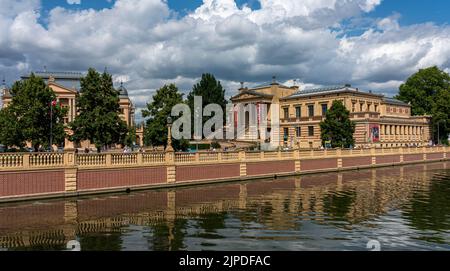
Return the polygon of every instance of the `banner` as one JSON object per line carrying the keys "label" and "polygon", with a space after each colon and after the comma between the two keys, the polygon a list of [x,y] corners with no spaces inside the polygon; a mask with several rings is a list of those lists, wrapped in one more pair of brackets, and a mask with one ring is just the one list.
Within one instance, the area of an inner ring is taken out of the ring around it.
{"label": "banner", "polygon": [[370,124],[369,127],[369,138],[372,143],[376,143],[380,142],[380,131],[379,124]]}

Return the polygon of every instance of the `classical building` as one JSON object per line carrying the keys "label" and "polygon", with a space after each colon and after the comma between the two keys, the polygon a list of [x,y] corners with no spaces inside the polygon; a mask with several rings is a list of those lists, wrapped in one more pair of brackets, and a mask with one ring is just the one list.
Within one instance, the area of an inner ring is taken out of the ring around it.
{"label": "classical building", "polygon": [[287,87],[273,80],[272,83],[249,89],[241,87],[238,94],[231,98],[233,104],[248,104],[253,103],[257,105],[266,104],[268,109],[267,115],[271,116],[271,109],[274,104],[278,104],[280,129],[277,136],[280,144],[289,147],[312,148],[318,148],[322,146],[319,123],[324,119],[327,110],[331,107],[333,100],[340,100],[350,112],[350,117],[356,124],[354,137],[356,147],[363,146],[390,147],[415,145],[419,146],[428,145],[431,139],[430,116],[411,116],[411,106],[401,101],[367,91],[363,91],[350,85],[300,90],[297,86]]}
{"label": "classical building", "polygon": [[[64,119],[64,123],[67,124],[75,119],[77,115],[76,97],[80,90],[80,84],[83,74],[75,72],[34,72],[36,76],[41,77],[54,92],[56,96],[58,104],[68,109],[68,112]],[[120,116],[127,124],[130,127],[134,126],[135,118],[135,108],[130,98],[129,98],[127,89],[121,83],[117,90],[119,92]],[[2,106],[6,108],[12,99],[11,93],[3,81],[2,94]],[[71,142],[66,139],[65,146],[66,148],[70,148],[74,147],[72,142]],[[89,147],[89,142],[82,142],[80,147]],[[22,80],[28,79],[31,75],[26,75],[21,77]],[[72,133],[67,127],[67,133]]]}

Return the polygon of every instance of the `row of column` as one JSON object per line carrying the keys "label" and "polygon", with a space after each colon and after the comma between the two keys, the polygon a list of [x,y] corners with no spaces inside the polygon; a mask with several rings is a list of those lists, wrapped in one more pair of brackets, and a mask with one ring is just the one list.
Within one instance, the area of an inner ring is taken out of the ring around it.
{"label": "row of column", "polygon": [[403,125],[383,125],[383,124],[380,126],[381,130],[381,135],[423,135],[424,132],[422,127],[421,126]]}

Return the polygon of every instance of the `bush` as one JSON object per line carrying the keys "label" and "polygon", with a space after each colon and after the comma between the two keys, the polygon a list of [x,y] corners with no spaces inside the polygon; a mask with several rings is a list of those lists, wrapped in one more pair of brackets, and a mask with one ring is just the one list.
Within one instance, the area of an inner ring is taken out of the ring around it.
{"label": "bush", "polygon": [[220,149],[221,147],[221,145],[217,142],[212,142],[211,145],[212,148],[216,149]]}

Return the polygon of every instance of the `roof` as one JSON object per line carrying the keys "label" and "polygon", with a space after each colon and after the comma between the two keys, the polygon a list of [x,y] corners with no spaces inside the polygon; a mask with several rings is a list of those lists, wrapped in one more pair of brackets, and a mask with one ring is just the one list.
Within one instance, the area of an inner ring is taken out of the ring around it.
{"label": "roof", "polygon": [[383,102],[390,104],[406,106],[410,106],[409,104],[404,102],[397,99],[386,97],[384,97],[383,100]]}
{"label": "roof", "polygon": [[128,98],[128,93],[127,89],[123,86],[123,82],[121,82],[120,86],[117,90],[119,93],[119,97],[122,98]]}
{"label": "roof", "polygon": [[272,85],[276,85],[280,87],[286,88],[290,88],[287,86],[283,85],[276,81],[272,81],[270,82],[265,82],[259,85],[253,87],[250,89],[255,89],[271,87]]}
{"label": "roof", "polygon": [[244,90],[242,91],[238,94],[230,98],[233,99],[234,99],[240,96],[241,95],[245,94],[249,94],[261,97],[270,98],[270,99],[273,98],[273,95],[269,94],[262,93],[251,90]]}
{"label": "roof", "polygon": [[344,92],[355,92],[382,97],[382,95],[371,93],[373,92],[368,92],[360,91],[360,90],[356,88],[352,88],[351,85],[347,84],[345,85],[335,86],[331,86],[319,88],[316,88],[301,90],[291,95],[284,98],[282,99],[289,99],[302,97],[314,95],[329,94]]}
{"label": "roof", "polygon": [[[83,78],[83,74],[79,72],[61,72],[47,71],[41,72],[43,71],[36,71],[38,72],[34,72],[34,75],[42,78],[47,83],[50,78],[53,78],[55,83],[69,89],[72,89],[79,90],[81,86],[80,87],[81,78]],[[23,79],[27,79],[31,76],[29,75],[25,75],[21,77]]]}
{"label": "roof", "polygon": [[[37,71],[33,73],[35,74],[35,75],[45,79],[48,79],[50,76],[56,79],[65,79],[80,80],[83,76],[83,74],[79,72],[71,72],[51,71],[43,71],[45,72],[39,71]],[[27,76],[23,76],[23,78],[25,77],[29,77],[29,75]]]}

